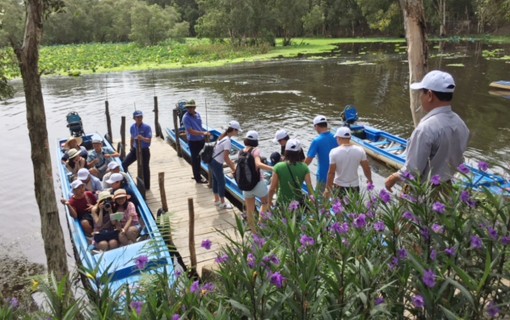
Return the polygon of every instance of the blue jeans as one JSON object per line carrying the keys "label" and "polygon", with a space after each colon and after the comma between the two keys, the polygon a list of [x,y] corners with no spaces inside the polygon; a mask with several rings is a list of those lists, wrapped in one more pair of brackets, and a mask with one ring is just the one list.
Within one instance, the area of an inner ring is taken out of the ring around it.
{"label": "blue jeans", "polygon": [[224,198],[225,196],[225,185],[226,185],[224,173],[223,168],[223,164],[220,163],[213,159],[209,165],[211,168],[213,176],[213,181],[212,185],[213,189],[213,193],[219,195],[219,197]]}

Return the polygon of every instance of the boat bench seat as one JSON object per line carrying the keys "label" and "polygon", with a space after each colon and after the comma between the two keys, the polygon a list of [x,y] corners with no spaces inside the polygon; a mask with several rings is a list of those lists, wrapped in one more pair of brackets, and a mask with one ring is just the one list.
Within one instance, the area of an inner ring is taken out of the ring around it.
{"label": "boat bench seat", "polygon": [[390,152],[396,151],[400,151],[406,149],[402,146],[398,146],[400,147],[396,147],[388,149],[384,149],[385,151]]}
{"label": "boat bench seat", "polygon": [[383,141],[372,142],[368,141],[369,144],[373,146],[377,146],[377,147],[385,145],[390,143],[391,142],[387,140],[383,140]]}

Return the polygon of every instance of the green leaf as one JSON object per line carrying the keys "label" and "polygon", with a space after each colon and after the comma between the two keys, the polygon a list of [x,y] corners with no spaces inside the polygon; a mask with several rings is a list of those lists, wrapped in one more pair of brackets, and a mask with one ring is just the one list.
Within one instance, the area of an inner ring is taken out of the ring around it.
{"label": "green leaf", "polygon": [[471,304],[473,306],[475,306],[474,300],[472,294],[463,286],[460,283],[453,279],[449,277],[446,277],[445,281],[449,282],[459,290]]}

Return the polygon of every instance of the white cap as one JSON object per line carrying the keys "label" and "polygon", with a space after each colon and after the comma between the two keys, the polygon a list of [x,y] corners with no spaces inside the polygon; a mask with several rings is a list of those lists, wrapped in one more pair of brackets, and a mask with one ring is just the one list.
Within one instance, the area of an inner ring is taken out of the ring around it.
{"label": "white cap", "polygon": [[285,149],[287,151],[301,151],[302,149],[300,141],[296,139],[289,139],[286,144]]}
{"label": "white cap", "polygon": [[73,190],[78,188],[83,185],[83,182],[80,180],[74,180],[71,184],[71,186]]}
{"label": "white cap", "polygon": [[77,175],[78,179],[83,181],[88,179],[90,174],[88,169],[84,168],[81,169],[80,168]]}
{"label": "white cap", "polygon": [[350,139],[351,137],[351,131],[349,128],[344,126],[345,127],[342,127],[338,128],[334,136],[335,137]]}
{"label": "white cap", "polygon": [[120,173],[113,173],[107,181],[106,179],[106,183],[111,184],[122,181],[124,178],[122,174]]}
{"label": "white cap", "polygon": [[272,141],[276,143],[280,140],[283,139],[289,135],[285,129],[281,129],[277,131],[275,135],[275,139]]}
{"label": "white cap", "polygon": [[98,138],[94,138],[92,141],[93,144],[102,144],[103,140],[102,142],[102,139]]}
{"label": "white cap", "polygon": [[240,126],[239,122],[238,122],[234,120],[233,120],[228,123],[228,127],[238,130],[240,132],[242,132],[243,131]]}
{"label": "white cap", "polygon": [[455,83],[453,77],[448,73],[441,71],[437,70],[433,70],[425,75],[421,82],[411,83],[410,88],[414,90],[426,89],[438,92],[449,93],[453,93],[455,88]]}
{"label": "white cap", "polygon": [[323,123],[327,123],[327,119],[326,117],[322,115],[320,115],[316,116],[313,120],[313,125],[315,125]]}
{"label": "white cap", "polygon": [[119,167],[120,165],[115,161],[111,161],[107,166],[108,170],[113,170]]}
{"label": "white cap", "polygon": [[251,130],[247,132],[245,138],[249,140],[258,141],[259,139],[259,135],[256,131],[252,130]]}

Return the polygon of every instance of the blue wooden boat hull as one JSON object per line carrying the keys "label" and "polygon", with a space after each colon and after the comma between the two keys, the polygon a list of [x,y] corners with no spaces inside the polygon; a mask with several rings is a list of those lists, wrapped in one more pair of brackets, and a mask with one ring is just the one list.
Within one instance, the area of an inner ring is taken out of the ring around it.
{"label": "blue wooden boat hull", "polygon": [[[67,207],[65,208],[66,216],[71,238],[75,252],[75,257],[78,264],[90,270],[97,270],[96,280],[106,273],[111,279],[109,284],[113,293],[128,285],[131,289],[136,288],[142,273],[167,273],[172,286],[175,280],[173,260],[148,206],[136,187],[135,182],[130,178],[128,182],[131,190],[138,203],[137,210],[145,224],[142,234],[146,234],[148,239],[101,253],[93,253],[91,246],[82,229],[79,221],[72,217]],[[68,200],[72,194],[67,167],[60,161],[65,151],[60,147],[67,141],[63,139],[58,141],[57,150],[58,167],[63,197]],[[136,259],[141,256],[147,256],[149,263],[145,270],[139,270],[136,265]],[[98,290],[94,277],[88,278],[86,280],[85,286],[90,286],[93,290]],[[91,141],[93,137],[102,138],[96,134],[83,136],[83,141]],[[105,141],[105,145],[111,146]],[[114,159],[120,163],[119,159]]]}
{"label": "blue wooden boat hull", "polygon": [[[350,126],[353,133],[351,140],[354,144],[361,146],[367,153],[374,158],[379,160],[396,169],[400,169],[404,166],[406,159],[407,140],[391,134],[385,131],[368,126],[354,124]],[[461,179],[462,183],[471,188],[479,190],[483,187],[487,188],[492,192],[496,194],[507,193],[510,191],[510,182],[502,177],[492,173],[484,172],[472,166],[467,165],[471,172],[473,177],[471,182],[465,179]]]}

